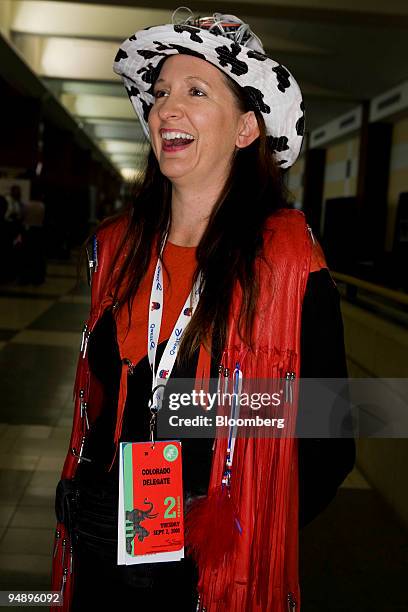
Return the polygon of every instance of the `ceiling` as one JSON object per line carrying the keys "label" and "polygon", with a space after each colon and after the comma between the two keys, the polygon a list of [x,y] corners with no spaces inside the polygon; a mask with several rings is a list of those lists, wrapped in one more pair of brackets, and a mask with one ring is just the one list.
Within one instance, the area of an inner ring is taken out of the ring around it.
{"label": "ceiling", "polygon": [[[306,128],[309,132],[357,106],[362,100],[371,98],[399,84],[407,78],[408,36],[408,4],[407,0],[339,0],[268,0],[250,2],[223,0],[222,6],[201,0],[187,3],[197,16],[211,15],[214,11],[235,14],[248,23],[262,41],[267,54],[289,68],[297,80],[304,95],[306,111]],[[143,150],[143,134],[119,77],[112,72],[112,63],[121,42],[137,30],[148,26],[171,22],[171,15],[179,3],[167,0],[134,0],[87,2],[73,1],[2,0],[2,15],[7,17],[8,36],[37,75],[41,77],[115,165],[126,176],[139,165]]]}

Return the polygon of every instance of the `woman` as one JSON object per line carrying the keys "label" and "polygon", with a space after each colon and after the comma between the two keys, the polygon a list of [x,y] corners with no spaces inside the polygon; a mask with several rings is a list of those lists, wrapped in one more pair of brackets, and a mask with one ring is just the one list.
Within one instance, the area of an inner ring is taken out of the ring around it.
{"label": "woman", "polygon": [[[235,17],[216,14],[212,17],[140,30],[124,42],[117,55],[113,69],[121,75],[134,108],[151,143],[145,175],[131,211],[101,224],[91,245],[92,297],[90,317],[85,326],[74,392],[75,408],[73,432],[56,502],[58,520],[54,554],[53,589],[63,588],[65,610],[85,610],[99,604],[123,608],[142,598],[151,605],[180,610],[281,611],[300,609],[297,558],[298,529],[325,507],[354,463],[354,441],[332,440],[326,445],[323,473],[322,458],[309,440],[285,439],[236,439],[233,455],[227,452],[226,439],[183,440],[183,489],[187,506],[186,541],[189,553],[182,561],[128,566],[117,565],[118,449],[119,441],[147,441],[155,422],[150,400],[155,400],[154,377],[168,358],[166,376],[204,380],[233,372],[235,365],[244,379],[259,377],[347,377],[339,297],[320,250],[301,213],[288,205],[280,168],[292,166],[300,151],[304,128],[304,110],[300,90],[287,69],[268,58],[248,26]],[[157,354],[152,357],[149,342],[153,288],[161,261],[164,269],[162,284],[164,299],[160,331],[155,339]],[[172,360],[168,354],[174,327],[193,286],[200,296]],[[62,489],[70,486],[77,503],[76,519],[71,522]]]}

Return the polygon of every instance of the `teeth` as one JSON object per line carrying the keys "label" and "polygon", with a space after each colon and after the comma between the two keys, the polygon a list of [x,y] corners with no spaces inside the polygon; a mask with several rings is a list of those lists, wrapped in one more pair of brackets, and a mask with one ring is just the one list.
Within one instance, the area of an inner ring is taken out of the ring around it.
{"label": "teeth", "polygon": [[162,138],[168,140],[172,140],[178,138],[189,139],[194,140],[194,137],[189,134],[180,132],[162,132]]}

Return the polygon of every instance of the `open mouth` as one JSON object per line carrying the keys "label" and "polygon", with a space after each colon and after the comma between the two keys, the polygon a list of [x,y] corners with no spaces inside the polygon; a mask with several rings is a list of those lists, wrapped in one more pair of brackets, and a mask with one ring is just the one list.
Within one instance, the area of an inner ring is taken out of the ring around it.
{"label": "open mouth", "polygon": [[172,139],[168,139],[162,138],[162,150],[168,152],[172,152],[179,151],[186,148],[194,142],[194,139],[180,137]]}

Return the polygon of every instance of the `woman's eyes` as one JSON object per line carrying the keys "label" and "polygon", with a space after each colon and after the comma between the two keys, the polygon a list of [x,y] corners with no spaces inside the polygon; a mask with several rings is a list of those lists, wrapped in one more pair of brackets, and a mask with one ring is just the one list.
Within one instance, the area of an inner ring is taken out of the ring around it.
{"label": "woman's eyes", "polygon": [[197,88],[199,87],[191,87],[190,91],[193,91],[200,94],[199,98],[200,96],[201,98],[201,95],[205,96],[205,93],[200,89]]}
{"label": "woman's eyes", "polygon": [[[203,91],[196,87],[192,87],[188,90],[190,91],[199,92],[205,96],[206,95]],[[155,98],[163,97],[160,95],[162,92],[165,92],[165,90],[158,90],[153,94]],[[197,97],[201,97],[203,96],[199,96]]]}

